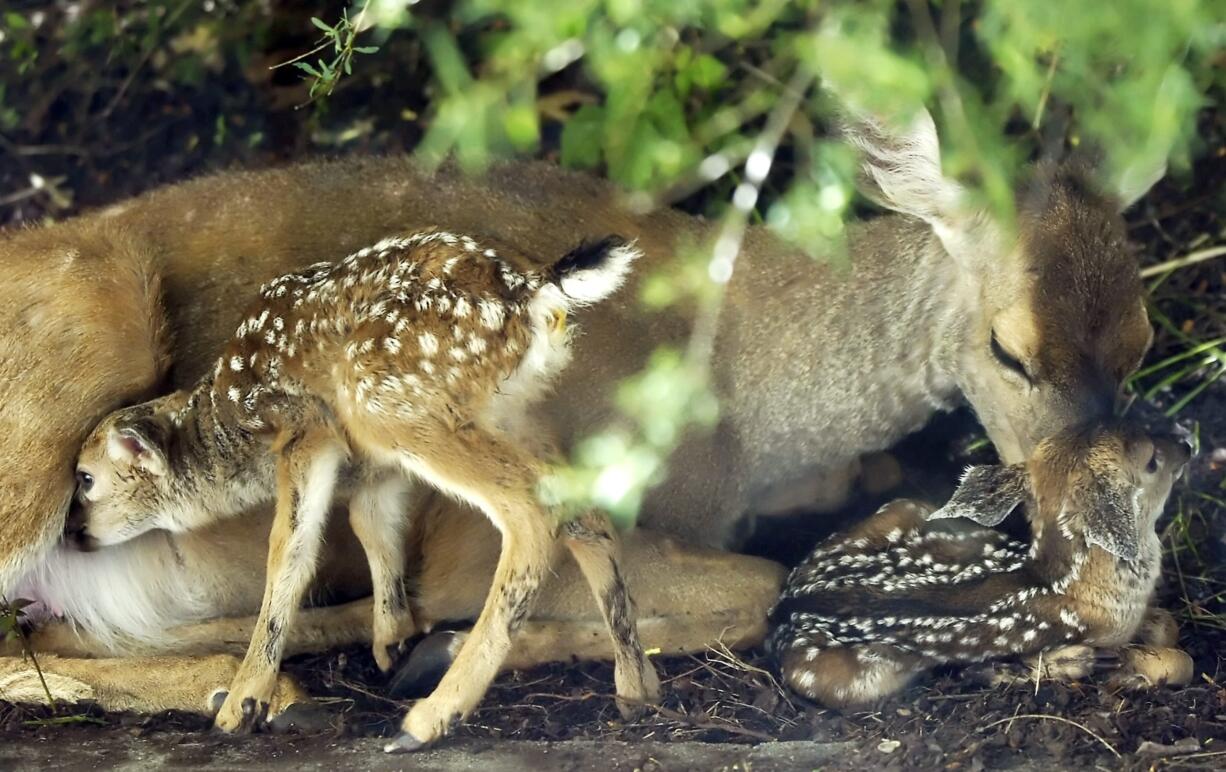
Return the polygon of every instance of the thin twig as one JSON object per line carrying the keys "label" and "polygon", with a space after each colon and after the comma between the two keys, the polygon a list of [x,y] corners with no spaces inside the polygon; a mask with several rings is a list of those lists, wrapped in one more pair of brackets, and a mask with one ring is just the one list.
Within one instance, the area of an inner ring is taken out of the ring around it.
{"label": "thin twig", "polygon": [[1154,277],[1169,271],[1176,270],[1221,256],[1226,255],[1226,246],[1216,246],[1196,251],[1183,256],[1164,261],[1160,263],[1143,268],[1140,273],[1141,278],[1146,279]]}
{"label": "thin twig", "polygon": [[717,730],[753,738],[765,742],[775,742],[778,738],[770,734],[749,729],[721,720],[714,720],[708,717],[706,720],[698,719],[662,706],[651,706],[652,710],[660,717],[688,725],[696,729]]}
{"label": "thin twig", "polygon": [[1034,719],[1058,721],[1078,728],[1095,739],[1110,751],[1116,758],[1122,758],[1121,754],[1106,740],[1081,723],[1060,716],[1043,714],[1022,714],[999,720],[984,726],[981,731],[985,731],[1001,724],[1010,723],[1018,719]]}

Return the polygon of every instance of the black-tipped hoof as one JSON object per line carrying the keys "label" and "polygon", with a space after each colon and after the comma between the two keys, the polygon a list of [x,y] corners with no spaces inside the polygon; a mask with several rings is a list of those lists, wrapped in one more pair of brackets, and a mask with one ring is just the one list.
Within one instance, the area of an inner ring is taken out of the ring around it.
{"label": "black-tipped hoof", "polygon": [[229,692],[225,690],[221,690],[214,694],[211,700],[211,707],[212,715],[215,716],[221,709],[224,704]]}
{"label": "black-tipped hoof", "polygon": [[389,684],[389,695],[395,699],[408,699],[424,697],[434,690],[452,663],[458,633],[451,631],[442,631],[427,636],[414,647],[405,662],[396,672]]}
{"label": "black-tipped hoof", "polygon": [[241,702],[242,718],[238,733],[252,733],[266,724],[269,704],[265,702],[257,702],[254,698],[248,697]]}
{"label": "black-tipped hoof", "polygon": [[268,724],[270,731],[277,734],[292,733],[317,733],[329,730],[332,726],[332,714],[322,706],[316,703],[304,702],[291,705],[271,719]]}
{"label": "black-tipped hoof", "polygon": [[383,749],[385,753],[405,753],[417,751],[425,747],[426,743],[419,740],[409,733],[402,731],[398,736],[389,743],[385,744]]}

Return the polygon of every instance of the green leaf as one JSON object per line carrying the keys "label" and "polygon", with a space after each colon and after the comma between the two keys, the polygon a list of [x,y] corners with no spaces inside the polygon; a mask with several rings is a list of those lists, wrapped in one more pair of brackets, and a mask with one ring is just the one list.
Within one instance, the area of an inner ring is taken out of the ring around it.
{"label": "green leaf", "polygon": [[594,105],[584,105],[571,116],[564,126],[561,137],[561,161],[564,166],[591,169],[599,165],[602,157],[605,111],[603,107]]}
{"label": "green leaf", "polygon": [[703,54],[694,60],[687,69],[689,77],[693,84],[704,90],[712,90],[720,86],[725,82],[728,72],[727,66],[710,54]]}
{"label": "green leaf", "polygon": [[362,54],[373,54],[379,52],[379,46],[355,46],[352,51]]}
{"label": "green leaf", "polygon": [[539,132],[539,127],[536,109],[533,104],[516,104],[509,107],[504,114],[503,122],[507,137],[515,147],[521,150],[526,150],[532,148],[538,140]]}
{"label": "green leaf", "polygon": [[332,35],[336,34],[336,29],[317,17],[311,17],[311,23],[321,30]]}
{"label": "green leaf", "polygon": [[295,62],[292,66],[316,78],[322,77],[319,72],[313,66],[306,62]]}

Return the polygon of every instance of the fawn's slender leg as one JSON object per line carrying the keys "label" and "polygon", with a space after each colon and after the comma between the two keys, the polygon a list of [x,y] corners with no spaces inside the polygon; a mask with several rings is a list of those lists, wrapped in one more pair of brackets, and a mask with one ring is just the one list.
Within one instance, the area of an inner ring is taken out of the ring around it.
{"label": "fawn's slender leg", "polygon": [[658,700],[660,686],[657,673],[644,652],[638,633],[635,606],[621,569],[619,540],[607,517],[590,514],[566,523],[563,527],[565,542],[591,589],[612,641],[619,711],[628,719],[642,711],[644,704]]}
{"label": "fawn's slender leg", "polygon": [[218,729],[231,732],[250,726],[268,710],[285,646],[287,630],[291,625],[312,577],[339,467],[346,451],[331,432],[323,428],[314,428],[279,439],[274,451],[277,455],[278,498],[269,545],[265,593],[251,642],[230,690],[215,720]]}
{"label": "fawn's slender leg", "polygon": [[365,553],[371,573],[373,604],[372,651],[380,671],[387,672],[393,663],[388,649],[414,633],[414,621],[405,584],[405,563],[404,534],[409,524],[409,512],[405,509],[411,482],[399,469],[363,481],[359,490],[349,503],[349,522]]}
{"label": "fawn's slender leg", "polygon": [[437,739],[446,733],[453,721],[463,718],[476,707],[505,660],[511,645],[511,635],[528,614],[531,603],[549,566],[556,530],[554,519],[538,503],[536,489],[539,473],[537,461],[511,443],[473,424],[456,428],[438,425],[412,427],[416,442],[404,462],[406,468],[440,490],[477,506],[502,533],[501,552],[491,588],[475,625],[440,684],[429,697],[416,703],[403,721],[401,737],[386,747],[388,751],[413,750]]}

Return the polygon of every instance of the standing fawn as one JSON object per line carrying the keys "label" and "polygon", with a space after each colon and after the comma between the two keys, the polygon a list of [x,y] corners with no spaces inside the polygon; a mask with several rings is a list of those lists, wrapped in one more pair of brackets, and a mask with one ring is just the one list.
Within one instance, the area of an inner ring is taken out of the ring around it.
{"label": "standing fawn", "polygon": [[[1090,647],[1121,648],[1139,636],[1148,646],[1125,649],[1123,663],[1139,678],[1186,683],[1191,675],[1191,659],[1175,648],[1175,626],[1168,613],[1148,608],[1160,572],[1161,548],[1154,527],[1173,485],[1191,456],[1188,444],[1116,424],[1077,427],[1040,443],[1025,464],[970,468],[947,506],[935,511],[908,500],[893,501],[860,525],[821,544],[791,575],[771,618],[778,626],[769,640],[789,687],[806,697],[836,708],[866,705],[901,690],[912,678],[939,664],[973,662],[1016,655],[1050,654],[1053,659],[1089,658]],[[1025,509],[1034,538],[1028,546],[993,530],[944,528],[929,521],[964,517],[986,526],[998,525],[1019,505]]]}
{"label": "standing fawn", "polygon": [[[495,578],[475,627],[435,692],[411,709],[391,750],[410,750],[435,740],[475,707],[507,655],[511,632],[522,622],[549,563],[557,525],[536,500],[541,464],[502,434],[501,424],[540,394],[569,357],[566,313],[574,306],[596,302],[615,290],[639,252],[616,237],[582,245],[545,268],[511,263],[467,236],[425,232],[381,241],[334,264],[325,263],[270,281],[214,367],[195,389],[119,411],[98,426],[85,444],[78,465],[80,492],[74,537],[83,546],[117,544],[155,528],[179,532],[238,514],[276,494],[264,600],[248,651],[215,721],[230,732],[258,721],[271,699],[287,633],[313,573],[336,482],[344,477],[351,526],[367,556],[374,588],[374,652],[381,669],[391,666],[386,648],[412,632],[414,625],[404,587],[407,500],[413,477],[480,509],[503,535]],[[590,518],[567,525],[568,544],[597,597],[617,651],[619,697],[637,701],[653,699],[659,686],[635,635],[633,611],[603,526]]]}

